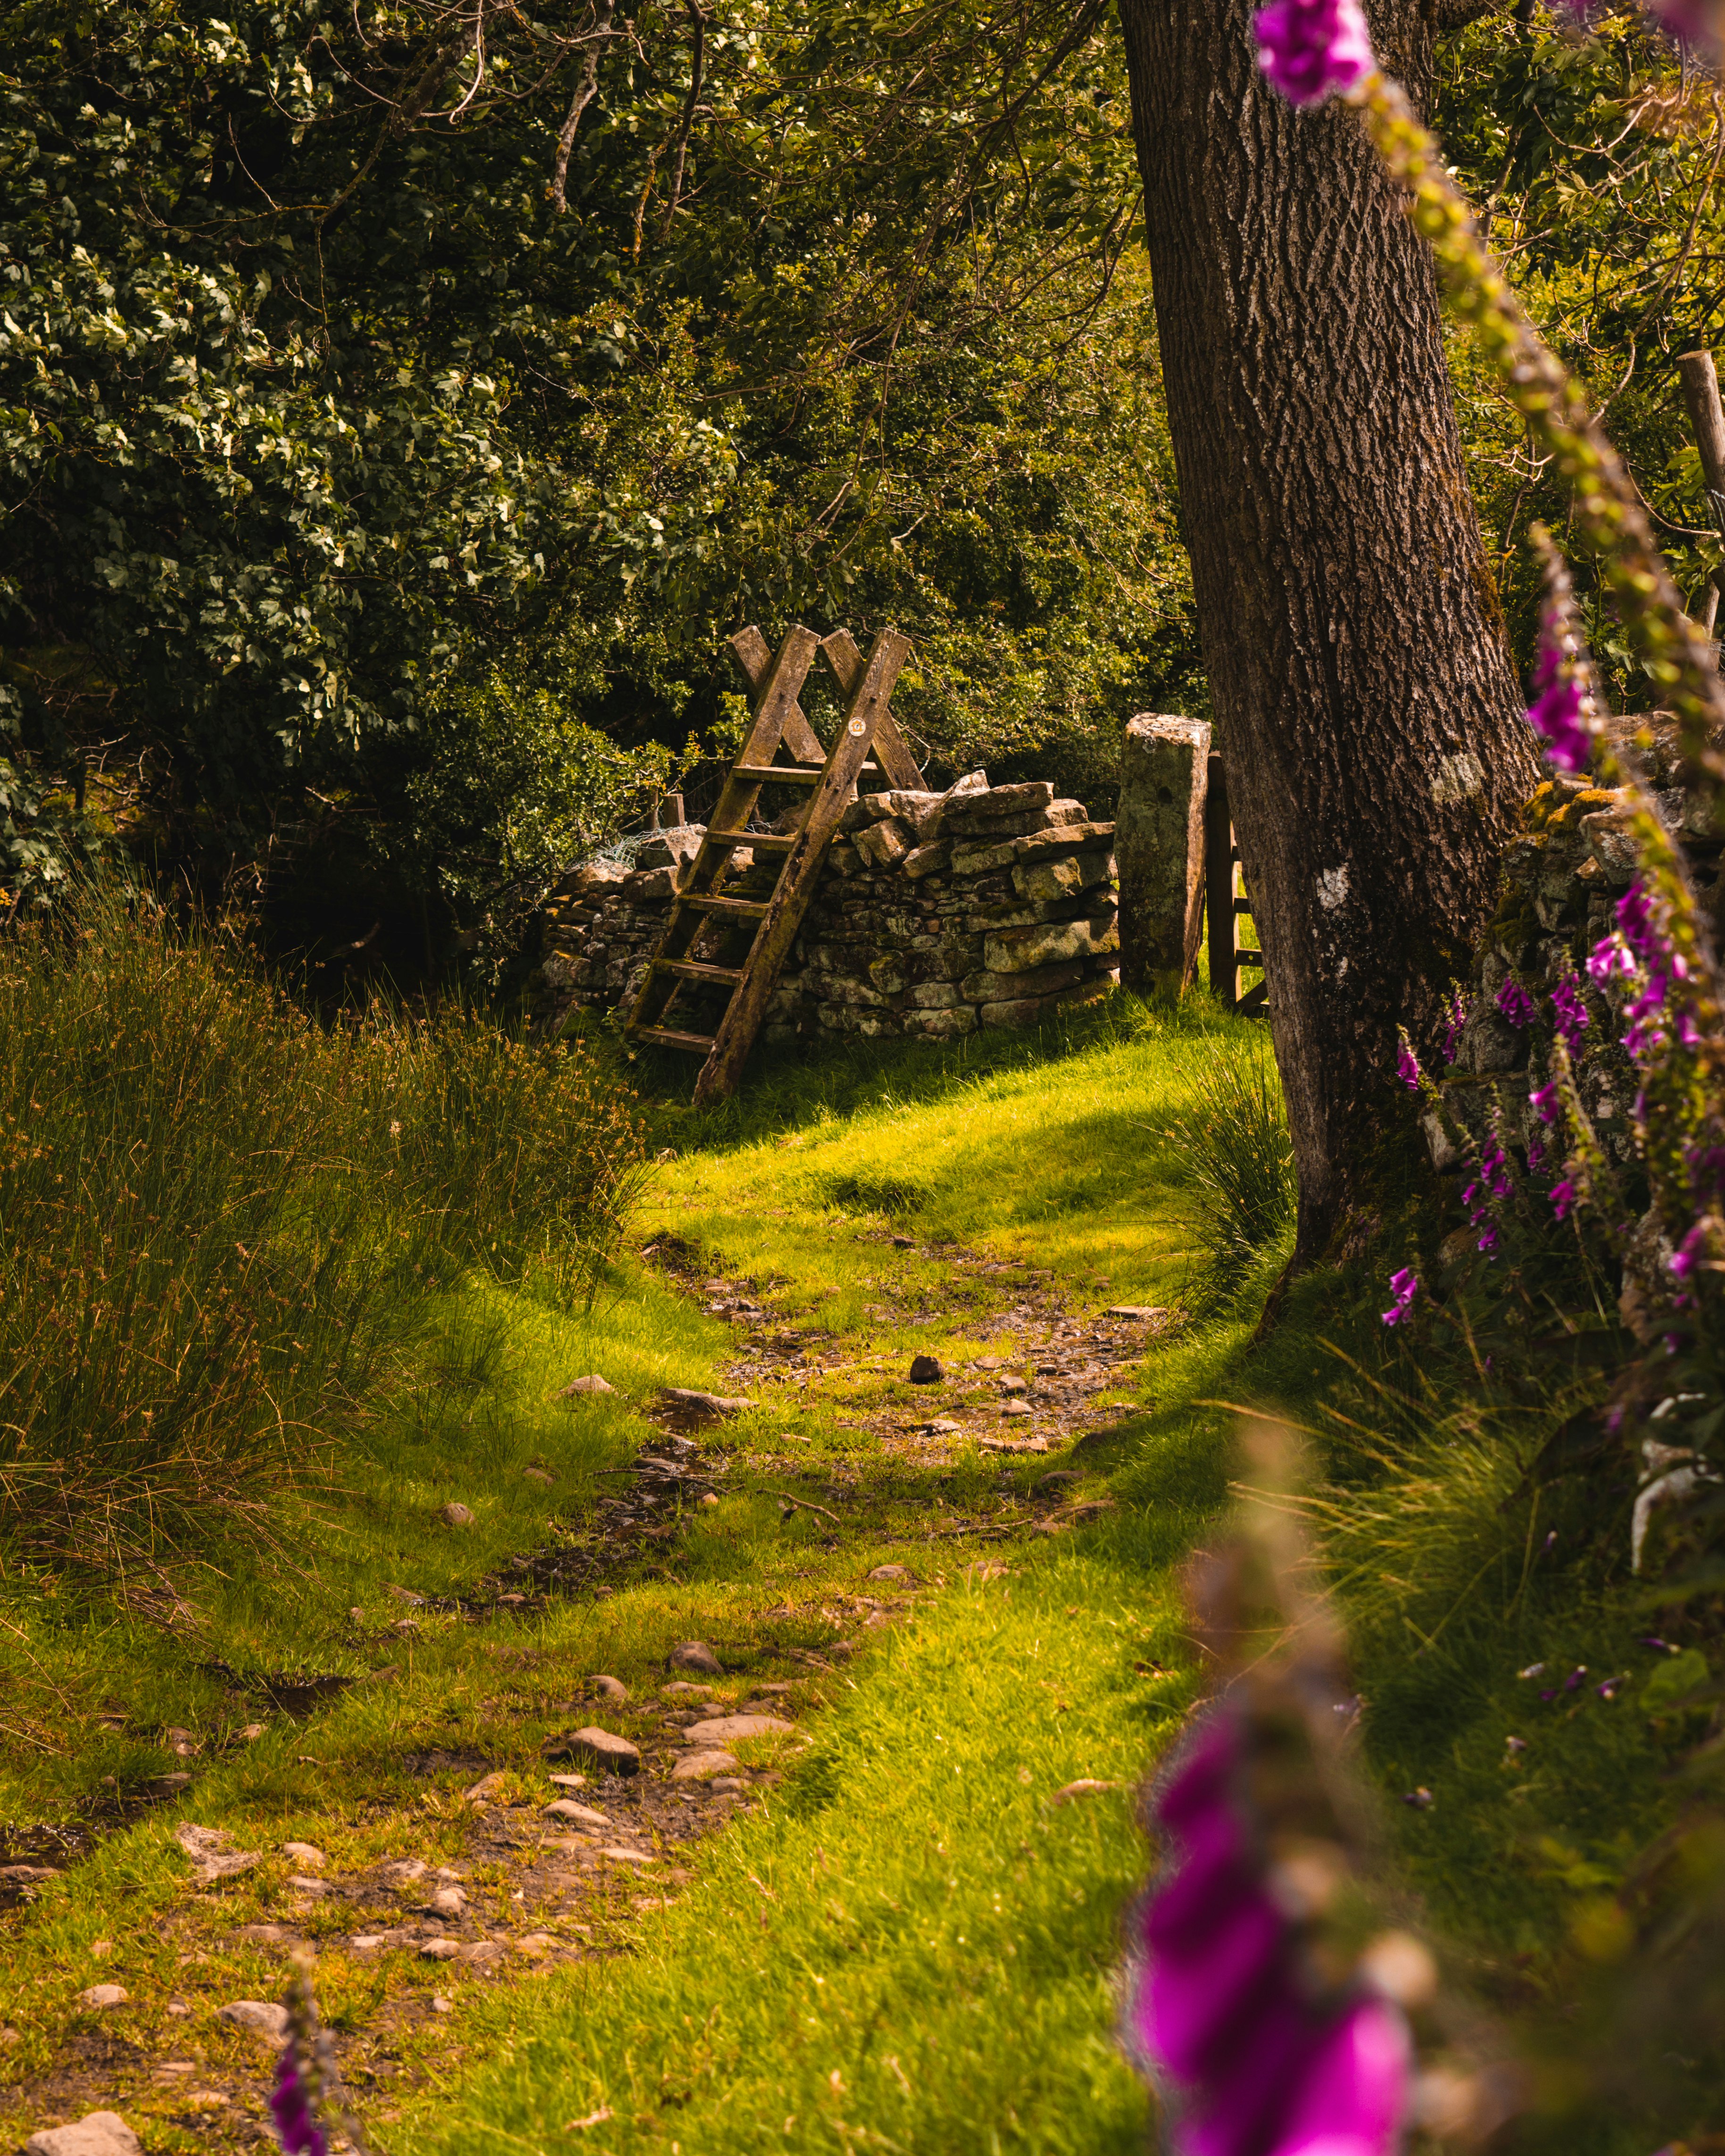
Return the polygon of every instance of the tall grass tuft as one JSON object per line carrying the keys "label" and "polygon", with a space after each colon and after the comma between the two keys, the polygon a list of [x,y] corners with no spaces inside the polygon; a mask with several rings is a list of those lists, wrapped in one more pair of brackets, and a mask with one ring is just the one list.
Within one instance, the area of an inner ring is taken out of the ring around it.
{"label": "tall grass tuft", "polygon": [[1189,1170],[1196,1204],[1189,1224],[1197,1243],[1197,1262],[1183,1292],[1188,1306],[1198,1317],[1214,1316],[1230,1306],[1260,1257],[1292,1220],[1297,1196],[1293,1155],[1280,1081],[1267,1044],[1227,1041],[1212,1050],[1199,1079],[1194,1109],[1173,1127]]}
{"label": "tall grass tuft", "polygon": [[114,1573],[185,1549],[208,1536],[215,1516],[260,1530],[272,1484],[309,1465],[401,1366],[427,1286],[477,1267],[568,1294],[614,1240],[643,1151],[629,1103],[564,1051],[535,1052],[470,1013],[321,1029],[213,933],[177,931],[151,906],[90,891],[69,920],[22,927],[0,947],[0,1552]]}

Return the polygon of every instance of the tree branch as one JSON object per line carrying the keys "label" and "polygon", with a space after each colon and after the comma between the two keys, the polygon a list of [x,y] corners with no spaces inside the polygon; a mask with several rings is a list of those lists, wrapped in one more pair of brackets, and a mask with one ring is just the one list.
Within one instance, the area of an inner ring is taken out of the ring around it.
{"label": "tree branch", "polygon": [[554,208],[560,216],[567,212],[567,175],[577,131],[585,110],[596,93],[600,58],[614,9],[615,0],[597,0],[596,22],[585,50],[582,74],[570,108],[559,134],[552,189]]}
{"label": "tree branch", "polygon": [[1439,37],[1448,35],[1487,14],[1502,12],[1507,0],[1425,0],[1425,13],[1432,33]]}
{"label": "tree branch", "polygon": [[669,196],[658,234],[661,245],[669,238],[681,195],[688,142],[702,85],[706,18],[697,0],[685,0],[685,5],[693,23],[693,48],[691,84],[675,138]]}

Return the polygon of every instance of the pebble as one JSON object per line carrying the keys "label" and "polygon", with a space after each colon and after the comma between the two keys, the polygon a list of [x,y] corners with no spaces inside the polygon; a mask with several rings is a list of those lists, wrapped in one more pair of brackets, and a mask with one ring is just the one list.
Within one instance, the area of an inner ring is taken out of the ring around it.
{"label": "pebble", "polygon": [[1004,1358],[989,1355],[975,1358],[973,1368],[980,1370],[989,1371],[997,1370],[1005,1367]]}
{"label": "pebble", "polygon": [[628,1688],[621,1681],[612,1676],[605,1674],[596,1674],[589,1681],[593,1688],[603,1697],[618,1703],[626,1702],[629,1697]]}
{"label": "pebble", "polygon": [[566,1790],[582,1789],[589,1786],[589,1778],[584,1774],[552,1774],[547,1778],[553,1786]]}
{"label": "pebble", "polygon": [[914,1238],[901,1235],[895,1235],[891,1238],[892,1246],[900,1249],[910,1249],[915,1247]]}
{"label": "pebble", "polygon": [[303,1868],[312,1869],[321,1867],[327,1861],[325,1853],[315,1845],[301,1841],[289,1841],[280,1845],[280,1852]]}
{"label": "pebble", "polygon": [[1009,1374],[999,1380],[1000,1389],[1003,1394],[1009,1395],[1022,1394],[1027,1392],[1028,1385],[1024,1378],[1015,1374]]}
{"label": "pebble", "polygon": [[388,1867],[391,1876],[401,1884],[410,1883],[424,1875],[429,1867],[424,1860],[415,1858],[399,1861]]}
{"label": "pebble", "polygon": [[716,1775],[736,1774],[737,1763],[729,1753],[720,1750],[703,1750],[680,1759],[673,1768],[671,1779],[675,1782],[709,1780]]}
{"label": "pebble", "polygon": [[1034,1412],[1027,1400],[1017,1399],[1008,1399],[1000,1408],[1000,1414],[1005,1418],[1029,1416]]}
{"label": "pebble", "polygon": [[175,1830],[175,1840],[193,1863],[195,1880],[202,1885],[248,1871],[262,1861],[261,1852],[239,1851],[234,1847],[233,1836],[224,1830],[212,1829],[182,1821]]}
{"label": "pebble", "polygon": [[226,2003],[217,2009],[218,2017],[274,2045],[281,2043],[285,2035],[289,2020],[287,2007],[275,2003],[242,1999]]}
{"label": "pebble", "polygon": [[472,1525],[475,1515],[468,1507],[458,1502],[452,1502],[444,1504],[437,1516],[444,1524],[454,1527],[464,1527]]}
{"label": "pebble", "polygon": [[703,1674],[716,1676],[723,1674],[721,1665],[710,1646],[701,1640],[683,1642],[674,1649],[668,1658],[669,1666],[675,1668],[696,1671]]}
{"label": "pebble", "polygon": [[956,1421],[942,1419],[935,1419],[920,1426],[922,1434],[930,1435],[956,1434],[961,1427]]}
{"label": "pebble", "polygon": [[872,1581],[906,1581],[911,1577],[906,1568],[901,1565],[889,1563],[875,1567],[867,1576]]}
{"label": "pebble", "polygon": [[684,1681],[675,1681],[660,1686],[660,1697],[686,1697],[704,1698],[710,1697],[713,1688],[710,1686],[696,1684]]}
{"label": "pebble", "polygon": [[541,1486],[550,1486],[555,1479],[547,1471],[534,1466],[529,1466],[523,1471],[523,1478]]}
{"label": "pebble", "polygon": [[264,1733],[264,1725],[261,1723],[251,1723],[243,1727],[237,1733],[239,1741],[249,1743],[254,1742]]}
{"label": "pebble", "polygon": [[707,1786],[713,1794],[734,1794],[744,1793],[749,1785],[743,1779],[726,1776],[715,1778]]}
{"label": "pebble", "polygon": [[636,1866],[651,1865],[657,1861],[651,1854],[619,1845],[603,1847],[598,1853],[602,1857]]}
{"label": "pebble", "polygon": [[744,1713],[701,1721],[685,1733],[684,1742],[712,1746],[726,1745],[760,1736],[794,1733],[795,1725],[780,1717],[770,1715]]}
{"label": "pebble", "polygon": [[125,2003],[129,1998],[129,1993],[121,1985],[109,1984],[90,1986],[78,1994],[79,2003],[86,2009],[95,2010],[102,2010]]}
{"label": "pebble", "polygon": [[290,1875],[285,1882],[288,1887],[300,1892],[316,1897],[322,1897],[334,1891],[329,1883],[308,1874]]}
{"label": "pebble", "polygon": [[699,1501],[701,1507],[709,1508],[716,1507],[720,1502],[716,1493],[709,1491],[703,1494]]}
{"label": "pebble", "polygon": [[439,2014],[446,2014],[454,2011],[454,2002],[448,1998],[440,1994],[434,1994],[430,2001],[431,2011]]}
{"label": "pebble", "polygon": [[453,1961],[461,1952],[459,1942],[445,1938],[437,1938],[424,1943],[420,1948],[421,1958],[439,1962]]}
{"label": "pebble", "polygon": [[469,1802],[481,1803],[494,1797],[500,1792],[506,1780],[505,1774],[500,1770],[488,1774],[464,1792],[465,1799]]}
{"label": "pebble", "polygon": [[642,1758],[639,1748],[625,1738],[595,1727],[588,1727],[565,1737],[552,1740],[547,1749],[549,1757],[573,1757],[586,1759],[603,1771],[629,1776],[638,1774]]}
{"label": "pebble", "polygon": [[141,2156],[141,2145],[136,2135],[119,2114],[108,2111],[97,2111],[65,2126],[39,2130],[26,2143],[27,2156]]}
{"label": "pebble", "polygon": [[911,1363],[908,1375],[909,1382],[915,1384],[932,1384],[943,1382],[945,1374],[942,1365],[937,1358],[927,1354],[917,1354]]}
{"label": "pebble", "polygon": [[562,1389],[559,1397],[565,1398],[614,1394],[615,1389],[600,1375],[590,1373],[577,1378]]}
{"label": "pebble", "polygon": [[516,1952],[530,1958],[538,1958],[554,1949],[557,1943],[552,1935],[542,1932],[522,1935],[512,1943]]}
{"label": "pebble", "polygon": [[234,1935],[236,1940],[256,1944],[280,1944],[295,1936],[289,1928],[265,1922],[240,1926]]}
{"label": "pebble", "polygon": [[602,1812],[569,1799],[560,1799],[545,1807],[543,1816],[601,1826],[608,1826],[611,1823],[607,1815]]}
{"label": "pebble", "polygon": [[434,1891],[429,1897],[426,1906],[431,1912],[444,1917],[458,1917],[465,1907],[469,1897],[460,1887],[445,1887]]}
{"label": "pebble", "polygon": [[1055,1794],[1051,1801],[1056,1804],[1063,1804],[1081,1798],[1116,1791],[1122,1784],[1116,1781],[1087,1779],[1080,1779],[1065,1785]]}
{"label": "pebble", "polygon": [[391,1598],[412,1606],[424,1606],[426,1598],[419,1594],[395,1584],[386,1586],[386,1592]]}
{"label": "pebble", "polygon": [[1135,1322],[1148,1322],[1166,1315],[1165,1310],[1160,1306],[1119,1306],[1108,1308],[1105,1314],[1110,1317]]}

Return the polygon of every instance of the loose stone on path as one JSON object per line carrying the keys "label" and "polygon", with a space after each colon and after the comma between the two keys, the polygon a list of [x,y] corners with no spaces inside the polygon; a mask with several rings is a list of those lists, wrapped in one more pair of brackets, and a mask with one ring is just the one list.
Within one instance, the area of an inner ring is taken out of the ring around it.
{"label": "loose stone on path", "polygon": [[668,1658],[668,1666],[698,1671],[702,1674],[717,1676],[723,1674],[722,1666],[711,1647],[702,1641],[694,1640],[682,1643],[674,1649]]}
{"label": "loose stone on path", "polygon": [[228,2002],[217,2010],[218,2017],[273,2046],[284,2041],[288,2026],[288,2010],[284,2005],[274,2003],[244,1999]]}
{"label": "loose stone on path", "polygon": [[118,2113],[100,2110],[68,2125],[37,2131],[26,2143],[27,2156],[141,2156],[141,2147],[137,2136]]}
{"label": "loose stone on path", "polygon": [[639,1773],[641,1758],[639,1748],[625,1738],[595,1727],[588,1727],[565,1737],[551,1739],[544,1749],[547,1758],[577,1758],[590,1762],[604,1772],[629,1776]]}

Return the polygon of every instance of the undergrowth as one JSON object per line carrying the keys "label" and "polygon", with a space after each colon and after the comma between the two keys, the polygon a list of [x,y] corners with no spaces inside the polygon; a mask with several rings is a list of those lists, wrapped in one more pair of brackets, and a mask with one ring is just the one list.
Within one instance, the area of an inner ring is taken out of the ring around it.
{"label": "undergrowth", "polygon": [[0,1553],[109,1572],[158,1562],[222,1525],[258,1532],[273,1481],[316,1460],[339,1430],[369,1412],[413,1337],[425,1290],[479,1270],[567,1299],[613,1241],[642,1157],[628,1101],[576,1053],[534,1051],[459,1008],[427,1021],[377,1015],[321,1029],[217,932],[175,927],[155,905],[91,888],[66,916],[21,926],[0,948]]}

